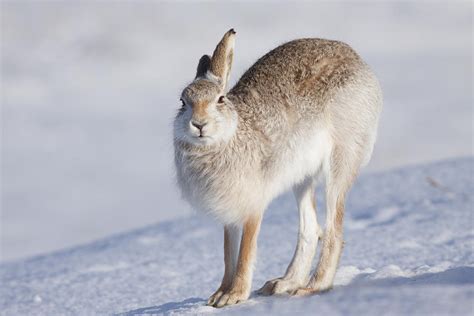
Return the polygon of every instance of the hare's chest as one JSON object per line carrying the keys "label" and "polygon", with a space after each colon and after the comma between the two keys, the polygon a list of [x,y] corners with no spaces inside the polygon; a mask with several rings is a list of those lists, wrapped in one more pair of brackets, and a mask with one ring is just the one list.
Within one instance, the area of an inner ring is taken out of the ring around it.
{"label": "hare's chest", "polygon": [[257,172],[250,172],[242,166],[238,166],[234,164],[221,162],[217,162],[211,166],[208,161],[202,161],[195,158],[191,160],[184,160],[182,164],[178,167],[178,173],[179,183],[185,199],[196,209],[204,212],[216,218],[224,223],[241,223],[250,213],[262,210],[264,206],[263,188],[261,178]]}

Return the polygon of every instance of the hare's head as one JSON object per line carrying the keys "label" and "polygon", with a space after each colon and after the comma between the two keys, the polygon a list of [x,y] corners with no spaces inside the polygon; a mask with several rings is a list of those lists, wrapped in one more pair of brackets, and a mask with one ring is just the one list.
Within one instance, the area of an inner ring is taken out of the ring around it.
{"label": "hare's head", "polygon": [[185,88],[181,95],[182,106],[175,120],[174,132],[175,138],[190,143],[197,145],[209,145],[230,139],[236,130],[237,122],[237,114],[232,103],[225,95],[233,57],[233,53],[235,32],[232,28],[224,36],[217,46],[212,56],[205,55],[201,57],[197,69],[197,73],[194,81]]}

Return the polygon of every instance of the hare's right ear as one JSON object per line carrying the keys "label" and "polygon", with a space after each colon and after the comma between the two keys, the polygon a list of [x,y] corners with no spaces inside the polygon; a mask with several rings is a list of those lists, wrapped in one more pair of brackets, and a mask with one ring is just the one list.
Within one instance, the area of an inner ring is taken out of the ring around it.
{"label": "hare's right ear", "polygon": [[222,91],[226,89],[229,77],[232,64],[233,57],[234,43],[236,32],[231,28],[228,32],[226,32],[214,51],[213,55],[211,59],[210,68],[210,72],[215,76],[216,76],[220,84]]}
{"label": "hare's right ear", "polygon": [[210,69],[211,59],[209,55],[204,55],[200,58],[199,63],[197,69],[196,77],[195,78],[205,77],[206,74],[209,69]]}

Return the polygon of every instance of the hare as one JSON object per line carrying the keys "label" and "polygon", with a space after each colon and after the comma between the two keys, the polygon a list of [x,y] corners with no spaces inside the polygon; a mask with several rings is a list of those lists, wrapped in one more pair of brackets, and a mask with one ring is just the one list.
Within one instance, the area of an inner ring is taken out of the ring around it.
{"label": "hare", "polygon": [[[217,307],[234,304],[245,300],[250,296],[254,261],[256,257],[257,238],[265,209],[276,196],[292,188],[296,199],[300,220],[297,246],[292,260],[284,276],[267,282],[257,293],[265,295],[280,294],[303,295],[325,291],[331,288],[343,245],[343,221],[345,198],[361,167],[368,163],[373,150],[382,103],[381,89],[375,76],[364,61],[346,43],[322,39],[298,39],[279,46],[262,57],[247,71],[230,91],[226,93],[234,52],[235,31],[230,29],[215,48],[212,57],[204,54],[199,61],[195,78],[181,93],[182,106],[174,120],[174,145],[178,184],[184,197],[193,206],[213,216],[224,225],[224,249],[225,271],[220,287],[208,300],[208,304]],[[324,234],[317,221],[314,191],[318,178],[326,179],[326,222]],[[319,239],[323,239],[321,254],[315,273],[310,276],[312,262]]]}

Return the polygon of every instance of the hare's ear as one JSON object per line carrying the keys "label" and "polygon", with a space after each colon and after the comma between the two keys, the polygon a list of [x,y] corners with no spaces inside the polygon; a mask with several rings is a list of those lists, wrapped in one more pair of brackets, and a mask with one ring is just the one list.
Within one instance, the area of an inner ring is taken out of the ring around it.
{"label": "hare's ear", "polygon": [[211,59],[212,58],[208,55],[204,55],[200,58],[199,63],[197,69],[196,77],[194,78],[204,77],[209,69],[210,69]]}
{"label": "hare's ear", "polygon": [[215,50],[211,59],[210,68],[210,72],[218,78],[221,85],[223,91],[226,89],[231,68],[232,64],[233,57],[234,43],[236,32],[231,28],[228,32],[226,32],[222,39],[218,44]]}

